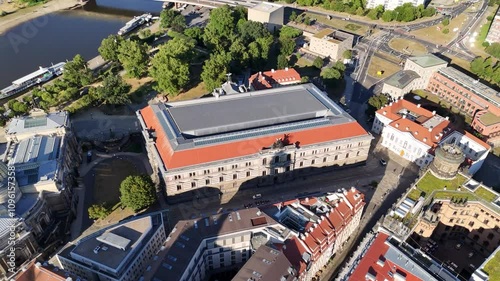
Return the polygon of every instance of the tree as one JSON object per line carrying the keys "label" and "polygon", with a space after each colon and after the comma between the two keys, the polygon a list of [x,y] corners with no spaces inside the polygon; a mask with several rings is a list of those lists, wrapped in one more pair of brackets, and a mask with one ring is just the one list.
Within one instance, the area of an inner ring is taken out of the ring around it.
{"label": "tree", "polygon": [[125,83],[120,75],[107,75],[103,80],[102,85],[96,88],[96,96],[98,101],[105,104],[114,105],[121,105],[129,103],[130,99],[128,93],[130,90],[130,85]]}
{"label": "tree", "polygon": [[237,38],[233,43],[230,48],[230,51],[233,63],[234,63],[233,67],[237,69],[242,69],[247,68],[249,64],[251,59],[251,55],[241,38]]}
{"label": "tree", "polygon": [[370,97],[368,101],[368,104],[377,110],[381,108],[388,103],[388,99],[387,96],[383,95],[377,95]]}
{"label": "tree", "polygon": [[151,65],[150,74],[157,82],[155,89],[161,92],[165,92],[171,95],[176,95],[186,86],[189,81],[190,70],[189,69],[189,59],[192,55],[194,50],[194,45],[191,41],[178,37],[171,40],[166,44],[162,46],[152,60]]}
{"label": "tree", "polygon": [[367,17],[368,17],[373,20],[376,20],[380,18],[384,12],[384,7],[383,5],[379,5],[372,9],[368,12]]}
{"label": "tree", "polygon": [[156,200],[155,191],[155,187],[150,177],[144,175],[142,176],[129,176],[123,180],[120,186],[120,194],[121,192],[120,200],[122,205],[130,208],[136,211],[146,208],[152,205]]}
{"label": "tree", "polygon": [[277,58],[277,68],[279,69],[283,69],[287,67],[288,67],[288,60],[286,55],[282,54],[279,54]]}
{"label": "tree", "polygon": [[500,59],[500,43],[496,42],[491,44],[484,50],[489,54],[495,57]]}
{"label": "tree", "polygon": [[286,38],[280,38],[279,41],[279,47],[281,54],[282,54],[288,57],[288,56],[292,55],[295,49],[296,45],[296,43],[294,39]]}
{"label": "tree", "polygon": [[329,68],[326,68],[321,71],[320,75],[323,79],[332,80],[337,80],[341,78],[342,77],[342,73],[337,68],[333,67]]}
{"label": "tree", "polygon": [[92,75],[92,71],[88,68],[87,63],[81,55],[77,54],[73,59],[73,60],[66,63],[64,67],[63,78],[66,81],[72,86],[79,88],[83,86],[91,83],[93,79]]}
{"label": "tree", "polygon": [[238,29],[240,36],[245,44],[247,44],[256,40],[259,38],[263,38],[266,37],[271,36],[271,34],[263,23],[252,21],[246,21],[241,25],[240,25]]}
{"label": "tree", "polygon": [[301,77],[301,83],[309,83],[309,77],[308,76],[305,76]]}
{"label": "tree", "polygon": [[393,11],[389,10],[386,10],[382,15],[382,20],[385,22],[390,22],[394,19],[394,15]]}
{"label": "tree", "polygon": [[292,11],[291,15],[290,13],[289,21],[294,22],[297,20],[297,15],[295,11]]}
{"label": "tree", "polygon": [[208,23],[205,28],[205,32],[203,37],[206,45],[211,48],[216,50],[220,52],[228,50],[233,40],[234,34],[234,20],[233,13],[229,6],[226,5],[221,7],[214,9],[210,12],[210,18]]}
{"label": "tree", "polygon": [[287,26],[283,26],[280,30],[279,35],[280,39],[283,38],[296,38],[302,35],[302,31],[299,29],[293,27]]}
{"label": "tree", "polygon": [[103,219],[108,216],[111,212],[104,204],[93,204],[95,205],[91,205],[88,209],[89,218],[97,220],[98,219]]}
{"label": "tree", "polygon": [[447,17],[443,19],[441,23],[444,25],[442,26],[448,26],[450,23],[450,19]]}
{"label": "tree", "polygon": [[184,30],[184,35],[188,36],[188,37],[193,39],[197,41],[198,43],[201,42],[201,41],[203,37],[203,29],[199,27],[195,26]]}
{"label": "tree", "polygon": [[107,38],[103,39],[99,48],[98,49],[99,53],[102,57],[104,60],[111,61],[118,61],[118,48],[123,40],[121,36],[113,35],[109,35]]}
{"label": "tree", "polygon": [[201,74],[201,77],[204,83],[207,90],[211,91],[221,86],[226,77],[226,75],[229,71],[229,65],[231,61],[231,54],[226,52],[222,52],[224,53],[212,54],[203,66],[203,70]]}
{"label": "tree", "polygon": [[29,109],[27,103],[21,102],[17,100],[13,99],[10,99],[8,103],[8,108],[13,112],[13,116],[22,115],[28,113]]}
{"label": "tree", "polygon": [[303,23],[306,25],[311,25],[311,20],[309,16],[305,16],[303,19]]}
{"label": "tree", "polygon": [[447,28],[445,29],[443,29],[442,33],[444,34],[448,34],[449,33],[449,29]]}
{"label": "tree", "polygon": [[146,44],[142,44],[136,41],[126,40],[121,43],[118,49],[119,53],[118,58],[129,75],[133,77],[140,77],[144,75],[147,71],[147,67],[149,58],[148,53],[148,47]]}
{"label": "tree", "polygon": [[343,58],[347,59],[351,59],[352,57],[352,52],[351,50],[347,50],[343,52]]}
{"label": "tree", "polygon": [[169,28],[171,27],[173,23],[175,18],[179,15],[183,16],[179,13],[179,12],[173,9],[164,9],[160,14],[160,28],[165,29]]}
{"label": "tree", "polygon": [[171,29],[177,32],[183,32],[184,30],[187,26],[185,17],[183,15],[179,14],[174,17],[171,23]]}
{"label": "tree", "polygon": [[471,63],[470,62],[471,71],[479,76],[483,76],[485,67],[484,60],[482,57],[475,57],[477,58],[473,59]]}
{"label": "tree", "polygon": [[318,56],[317,56],[313,62],[313,66],[319,69],[321,69],[323,66],[324,62],[322,58]]}

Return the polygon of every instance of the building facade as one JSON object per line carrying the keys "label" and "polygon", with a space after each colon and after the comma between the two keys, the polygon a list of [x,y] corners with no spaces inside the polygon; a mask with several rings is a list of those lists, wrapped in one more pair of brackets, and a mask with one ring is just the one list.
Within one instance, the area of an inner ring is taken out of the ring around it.
{"label": "building facade", "polygon": [[301,76],[294,68],[290,68],[286,68],[281,70],[276,70],[272,69],[271,71],[261,72],[252,75],[249,79],[249,89],[252,91],[268,89],[284,86],[292,85],[301,83]]}
{"label": "building facade", "polygon": [[474,174],[480,168],[487,156],[491,148],[490,146],[468,132],[460,132],[452,128],[448,117],[444,117],[437,115],[435,111],[431,112],[404,99],[400,99],[395,102],[383,107],[376,112],[372,130],[374,133],[382,135],[382,145],[397,154],[421,167],[426,166],[431,163],[434,158],[434,152],[437,147],[444,143],[457,145],[464,153],[467,161],[463,164],[469,168],[469,173]]}
{"label": "building facade", "polygon": [[449,104],[463,113],[473,118],[472,127],[486,138],[488,143],[497,144],[500,142],[500,93],[484,84],[451,67],[445,67],[434,73],[428,85],[427,90],[436,95]]}
{"label": "building facade", "polygon": [[298,85],[246,93],[174,103],[151,105],[136,113],[141,124],[152,166],[164,179],[169,200],[183,200],[191,197],[204,190],[212,190],[216,194],[292,180],[298,176],[342,166],[363,163],[367,158],[372,136],[368,133],[351,117],[312,84]]}
{"label": "building facade", "polygon": [[425,55],[409,57],[405,62],[403,70],[397,72],[386,80],[383,85],[382,93],[387,93],[394,99],[398,99],[410,92],[417,89],[426,89],[433,74],[440,69],[447,67],[447,62],[431,54],[425,54]]}
{"label": "building facade", "polygon": [[327,57],[332,60],[336,61],[343,60],[343,55],[346,50],[350,50],[353,46],[354,36],[350,34],[338,30],[328,29],[324,29],[317,33],[312,36],[310,42],[309,50],[323,57]]}
{"label": "building facade", "polygon": [[261,2],[253,7],[248,9],[248,20],[253,21],[264,23],[267,27],[269,31],[273,32],[281,27],[284,23],[284,7],[280,5],[268,2]]}
{"label": "building facade", "polygon": [[380,5],[384,6],[385,11],[386,10],[393,10],[398,7],[401,6],[406,3],[410,3],[414,6],[423,5],[426,3],[425,0],[404,0],[400,1],[390,0],[368,0],[367,3],[366,8],[372,9]]}
{"label": "building facade", "polygon": [[81,239],[73,245],[69,245],[59,253],[57,255],[57,259],[63,269],[70,273],[90,281],[138,281],[143,272],[147,270],[147,264],[152,261],[154,257],[158,252],[167,238],[165,233],[164,218],[160,212],[155,214],[126,222],[99,231]]}

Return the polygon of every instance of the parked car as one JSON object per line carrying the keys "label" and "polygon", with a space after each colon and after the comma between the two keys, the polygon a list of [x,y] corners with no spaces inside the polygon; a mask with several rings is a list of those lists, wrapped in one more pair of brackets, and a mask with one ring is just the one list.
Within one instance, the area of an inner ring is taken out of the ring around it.
{"label": "parked car", "polygon": [[255,194],[255,196],[254,194],[252,198],[255,199],[259,199],[263,196],[260,194]]}
{"label": "parked car", "polygon": [[386,160],[382,159],[379,160],[381,161],[379,161],[381,165],[386,166],[387,164]]}
{"label": "parked car", "polygon": [[92,160],[92,152],[90,149],[87,153],[87,163],[91,162]]}

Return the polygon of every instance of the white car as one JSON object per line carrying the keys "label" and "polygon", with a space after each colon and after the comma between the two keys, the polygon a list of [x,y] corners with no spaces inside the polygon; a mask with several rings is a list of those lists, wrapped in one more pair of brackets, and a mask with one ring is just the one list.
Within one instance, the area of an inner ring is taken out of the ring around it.
{"label": "white car", "polygon": [[254,194],[252,198],[254,199],[258,199],[262,198],[262,195],[260,194],[255,194],[255,196]]}

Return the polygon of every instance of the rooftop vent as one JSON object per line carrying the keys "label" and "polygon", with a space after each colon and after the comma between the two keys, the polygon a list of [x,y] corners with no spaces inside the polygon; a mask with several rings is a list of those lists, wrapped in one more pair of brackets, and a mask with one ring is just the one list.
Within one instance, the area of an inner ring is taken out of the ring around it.
{"label": "rooftop vent", "polygon": [[433,112],[432,110],[432,115],[435,115],[436,113],[435,109]]}
{"label": "rooftop vent", "polygon": [[421,104],[419,104],[418,103],[417,108],[420,108],[421,106]]}
{"label": "rooftop vent", "polygon": [[386,115],[387,113],[387,111],[385,111],[384,110],[383,115]]}
{"label": "rooftop vent", "polygon": [[395,125],[397,129],[399,127],[399,123],[397,123]]}

